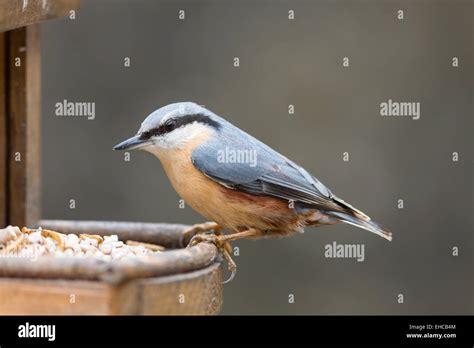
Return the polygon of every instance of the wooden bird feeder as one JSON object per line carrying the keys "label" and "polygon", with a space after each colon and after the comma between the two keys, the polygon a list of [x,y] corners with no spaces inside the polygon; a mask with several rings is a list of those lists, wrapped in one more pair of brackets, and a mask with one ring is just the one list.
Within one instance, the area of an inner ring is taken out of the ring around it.
{"label": "wooden bird feeder", "polygon": [[0,257],[0,314],[215,314],[220,311],[222,304],[222,268],[215,245],[204,243],[188,248],[182,248],[180,241],[186,225],[94,221],[40,220],[40,90],[41,86],[39,32],[38,21],[67,16],[79,9],[79,0],[13,0],[0,2],[0,228],[9,225],[34,227],[39,226],[65,233],[110,235],[115,234],[122,240],[131,240],[162,245],[167,249],[144,262],[137,260],[122,260],[115,262],[106,262],[92,258],[62,257],[41,257],[36,260],[14,257]]}

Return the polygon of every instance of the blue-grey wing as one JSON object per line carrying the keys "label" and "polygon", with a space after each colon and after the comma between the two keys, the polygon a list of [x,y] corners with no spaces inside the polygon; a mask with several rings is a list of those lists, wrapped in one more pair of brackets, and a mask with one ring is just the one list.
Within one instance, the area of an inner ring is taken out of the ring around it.
{"label": "blue-grey wing", "polygon": [[239,129],[235,128],[230,131],[225,129],[216,133],[212,139],[197,147],[192,154],[192,162],[196,168],[213,180],[229,188],[255,195],[267,195],[322,209],[341,210],[341,206],[334,199],[335,195],[317,179],[311,175],[303,168],[261,142]]}

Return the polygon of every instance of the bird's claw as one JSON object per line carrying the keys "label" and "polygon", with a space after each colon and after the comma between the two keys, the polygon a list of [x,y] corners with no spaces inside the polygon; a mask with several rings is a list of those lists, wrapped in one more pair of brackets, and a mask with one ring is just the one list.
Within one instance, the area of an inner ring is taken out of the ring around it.
{"label": "bird's claw", "polygon": [[237,270],[237,266],[231,257],[232,247],[229,242],[222,240],[224,236],[222,235],[218,235],[210,233],[201,233],[193,236],[190,241],[187,247],[190,247],[200,243],[205,242],[213,244],[217,247],[222,254],[226,260],[228,265],[228,269],[231,273],[231,276],[225,281],[221,283],[224,284],[231,282],[234,278]]}
{"label": "bird's claw", "polygon": [[193,236],[190,241],[188,245],[188,247],[204,242],[210,243],[216,245],[216,247],[221,248],[223,245],[218,236],[214,234],[210,233],[201,233]]}
{"label": "bird's claw", "polygon": [[191,226],[182,233],[179,241],[180,247],[185,247],[185,245],[190,245],[188,241],[198,234],[207,233],[221,234],[222,229],[217,223],[213,222],[204,222],[206,223],[196,224]]}
{"label": "bird's claw", "polygon": [[227,261],[228,265],[228,269],[231,273],[230,277],[221,284],[226,284],[231,282],[234,278],[236,274],[237,270],[237,266],[235,262],[233,260],[228,252],[224,248],[223,253],[224,257]]}

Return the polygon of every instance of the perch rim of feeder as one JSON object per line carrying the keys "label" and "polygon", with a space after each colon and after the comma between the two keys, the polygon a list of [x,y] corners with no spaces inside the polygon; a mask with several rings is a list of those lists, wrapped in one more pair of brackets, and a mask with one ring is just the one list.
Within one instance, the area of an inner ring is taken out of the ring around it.
{"label": "perch rim of feeder", "polygon": [[93,258],[80,258],[73,256],[51,257],[39,257],[35,260],[28,258],[0,257],[0,278],[13,277],[17,278],[87,280],[97,280],[115,284],[138,278],[149,278],[183,274],[203,269],[217,262],[218,256],[218,251],[215,245],[207,243],[201,243],[188,248],[178,248],[183,232],[190,226],[181,224],[99,221],[45,220],[40,220],[38,226],[66,234],[72,233],[78,235],[88,233],[102,236],[116,234],[120,240],[131,240],[148,243],[163,245],[170,249],[157,254],[115,261],[109,261]]}

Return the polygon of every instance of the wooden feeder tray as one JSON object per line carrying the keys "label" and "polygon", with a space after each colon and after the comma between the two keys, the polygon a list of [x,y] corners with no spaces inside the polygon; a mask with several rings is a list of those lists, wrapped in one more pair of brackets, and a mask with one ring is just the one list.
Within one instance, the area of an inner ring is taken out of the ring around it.
{"label": "wooden feeder tray", "polygon": [[131,240],[165,246],[165,251],[142,260],[138,258],[107,261],[95,258],[63,257],[39,257],[35,260],[17,257],[0,257],[0,315],[41,315],[118,314],[154,315],[163,314],[218,314],[222,305],[222,269],[217,249],[213,244],[201,243],[189,248],[180,247],[182,232],[189,226],[174,224],[93,221],[41,220],[39,226],[67,234],[93,233],[103,236],[116,234],[120,240]]}

